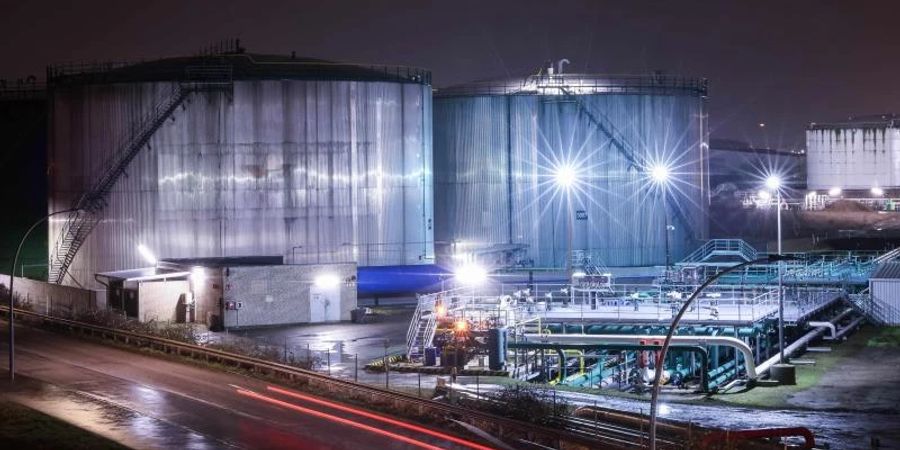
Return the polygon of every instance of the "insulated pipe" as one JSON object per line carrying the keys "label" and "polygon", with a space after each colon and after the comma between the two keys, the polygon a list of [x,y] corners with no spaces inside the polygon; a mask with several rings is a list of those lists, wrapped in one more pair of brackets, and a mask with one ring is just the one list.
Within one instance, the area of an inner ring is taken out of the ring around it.
{"label": "insulated pipe", "polygon": [[[659,350],[659,345],[631,345],[593,344],[572,344],[562,345],[550,343],[529,342],[519,341],[520,342],[509,343],[509,348],[516,349],[525,349],[526,351],[530,349],[547,349],[554,350],[558,348],[571,349],[577,349],[585,351],[591,350],[624,351]],[[700,355],[701,364],[700,377],[700,382],[703,392],[709,392],[710,388],[708,383],[709,375],[709,354],[707,349],[701,346],[681,345],[674,345],[673,348],[689,352]],[[601,380],[602,378],[602,368],[601,370]],[[602,362],[602,358],[598,358]]]}
{"label": "insulated pipe", "polygon": [[811,327],[815,328],[822,327],[827,327],[830,331],[832,341],[837,338],[836,333],[837,335],[836,325],[830,322],[826,321],[809,321],[808,324]]}
{"label": "insulated pipe", "polygon": [[861,322],[865,320],[865,316],[860,316],[845,327],[838,331],[834,339],[839,339],[857,327]]}
{"label": "insulated pipe", "polygon": [[[657,335],[601,335],[579,334],[558,335],[548,336],[536,334],[524,334],[525,339],[540,342],[549,342],[563,344],[598,344],[653,345],[662,346],[665,337]],[[744,357],[744,365],[749,379],[756,379],[757,373],[752,351],[748,345],[739,339],[733,337],[719,336],[672,336],[672,343],[682,345],[718,345],[732,347],[741,352]]]}
{"label": "insulated pipe", "polygon": [[[814,339],[823,334],[828,327],[824,326],[819,327],[810,331],[783,350],[786,357],[790,357],[795,352]],[[767,360],[758,366],[758,373],[761,375],[767,372],[773,364],[779,363],[780,359],[780,351],[779,354]],[[853,310],[849,308],[828,322],[834,324],[838,322],[848,315],[852,313]]]}

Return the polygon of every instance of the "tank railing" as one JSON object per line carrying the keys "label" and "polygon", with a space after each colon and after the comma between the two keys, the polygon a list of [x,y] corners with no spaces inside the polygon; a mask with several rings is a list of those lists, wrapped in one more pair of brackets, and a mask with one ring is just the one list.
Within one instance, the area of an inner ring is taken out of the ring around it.
{"label": "tank railing", "polygon": [[0,80],[0,99],[11,100],[26,100],[44,97],[46,93],[46,83],[34,81],[27,81],[19,80],[15,83],[8,83],[8,80]]}
{"label": "tank railing", "polygon": [[[238,53],[199,57],[209,60],[211,64],[228,64],[227,61],[240,58],[254,65],[260,66],[287,67],[303,67],[306,74],[317,75],[316,68],[321,68],[322,77],[333,75],[335,69],[364,70],[380,75],[387,79],[399,81],[412,81],[427,84],[431,84],[432,79],[431,72],[425,69],[410,66],[342,63],[338,62],[290,60],[278,61],[256,61],[251,54]],[[65,77],[88,77],[108,74],[116,71],[162,60],[141,60],[127,62],[122,61],[110,62],[72,62],[55,65],[47,67],[47,83],[51,84]],[[170,76],[177,74],[170,66],[161,67],[140,67],[141,72],[151,75]]]}
{"label": "tank railing", "polygon": [[671,91],[694,92],[704,96],[708,93],[708,79],[659,75],[608,75],[558,74],[556,75],[537,75],[510,81],[483,81],[438,90],[437,95],[453,96],[472,95],[505,95],[528,94],[558,95],[560,86],[570,89],[572,94],[581,95],[597,93],[631,93]]}
{"label": "tank railing", "polygon": [[49,84],[57,78],[70,76],[100,74],[143,63],[144,59],[135,61],[108,61],[104,62],[92,61],[80,61],[58,64],[47,67],[47,83]]}
{"label": "tank railing", "polygon": [[185,82],[207,84],[211,83],[215,84],[228,83],[233,83],[233,67],[229,64],[210,64],[208,65],[193,65],[185,68]]}

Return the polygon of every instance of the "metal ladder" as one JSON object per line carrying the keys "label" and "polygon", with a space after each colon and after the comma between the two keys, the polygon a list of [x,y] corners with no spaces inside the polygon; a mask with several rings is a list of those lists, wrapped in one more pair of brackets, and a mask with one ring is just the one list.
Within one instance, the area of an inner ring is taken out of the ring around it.
{"label": "metal ladder", "polygon": [[149,140],[162,125],[191,94],[195,92],[232,89],[231,66],[214,65],[214,66],[187,67],[185,81],[177,83],[140,121],[133,125],[118,147],[120,150],[103,166],[108,168],[91,188],[73,202],[72,207],[75,211],[69,214],[68,218],[57,238],[51,252],[48,282],[62,284],[77,253],[87,238],[100,221],[102,212],[106,205],[106,199],[110,191],[142,149],[148,146]]}

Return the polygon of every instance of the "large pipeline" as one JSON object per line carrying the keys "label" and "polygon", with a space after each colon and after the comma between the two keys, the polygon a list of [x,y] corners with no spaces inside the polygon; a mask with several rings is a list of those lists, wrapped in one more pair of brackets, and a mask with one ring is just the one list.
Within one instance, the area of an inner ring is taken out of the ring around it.
{"label": "large pipeline", "polygon": [[[825,333],[830,327],[823,325],[817,327],[795,341],[784,349],[784,354],[785,358],[789,357],[795,352],[800,349],[808,343]],[[759,376],[765,373],[770,369],[772,365],[779,363],[781,359],[780,354],[777,354],[759,365],[757,369]],[[849,308],[829,321],[829,323],[835,325],[841,320],[854,311]]]}
{"label": "large pipeline", "polygon": [[[529,341],[550,343],[593,344],[662,345],[665,336],[651,335],[602,335],[580,334],[560,334],[554,335],[532,334],[525,334],[525,339]],[[758,376],[752,351],[748,345],[739,339],[733,337],[719,336],[673,336],[671,343],[685,345],[717,345],[733,347],[742,354],[747,375],[750,379],[754,379]]]}

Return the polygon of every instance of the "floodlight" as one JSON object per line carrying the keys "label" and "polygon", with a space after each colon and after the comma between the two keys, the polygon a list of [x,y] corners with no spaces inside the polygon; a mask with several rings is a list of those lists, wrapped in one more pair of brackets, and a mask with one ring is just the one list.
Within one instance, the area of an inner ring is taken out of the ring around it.
{"label": "floodlight", "polygon": [[316,276],[314,280],[314,286],[321,288],[332,288],[338,286],[340,283],[340,279],[337,275],[330,273],[325,273]]}
{"label": "floodlight", "polygon": [[575,169],[571,165],[565,164],[556,168],[554,173],[554,177],[556,182],[559,186],[567,189],[573,186],[577,181],[577,174]]}
{"label": "floodlight", "polygon": [[455,274],[456,280],[461,284],[469,286],[476,286],[482,284],[487,280],[488,276],[487,270],[480,266],[474,263],[464,265],[456,269]]}
{"label": "floodlight", "polygon": [[155,266],[158,261],[155,255],[143,244],[139,244],[137,247],[138,252],[145,261],[149,264]]}
{"label": "floodlight", "polygon": [[668,182],[670,177],[671,173],[670,169],[666,166],[661,164],[657,164],[652,167],[650,171],[650,175],[653,181],[660,184]]}
{"label": "floodlight", "polygon": [[200,284],[204,282],[206,278],[206,276],[204,268],[199,266],[192,268],[190,278],[192,282],[196,284]]}

